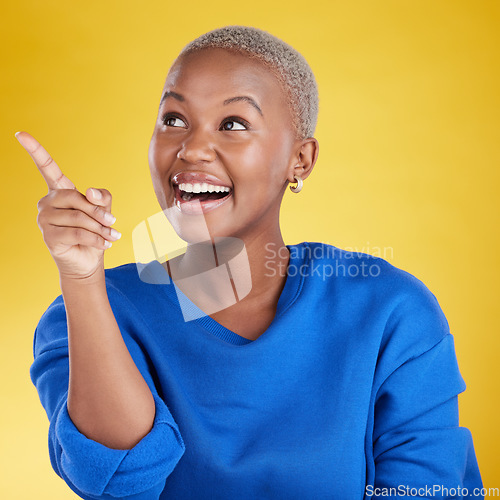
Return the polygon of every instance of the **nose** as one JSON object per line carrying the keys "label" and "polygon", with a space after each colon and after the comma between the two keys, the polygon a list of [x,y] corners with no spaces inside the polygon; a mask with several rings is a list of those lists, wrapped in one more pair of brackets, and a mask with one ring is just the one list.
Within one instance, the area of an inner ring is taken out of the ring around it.
{"label": "nose", "polygon": [[207,135],[200,130],[196,131],[192,131],[189,136],[184,139],[181,149],[177,152],[177,158],[193,164],[204,161],[205,162],[211,162],[215,160],[217,156],[212,144]]}

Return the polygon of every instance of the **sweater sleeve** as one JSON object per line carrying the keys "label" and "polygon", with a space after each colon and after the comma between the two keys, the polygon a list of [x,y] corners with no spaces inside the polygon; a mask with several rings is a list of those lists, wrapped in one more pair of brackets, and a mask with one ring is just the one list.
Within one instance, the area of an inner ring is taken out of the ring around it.
{"label": "sweater sleeve", "polygon": [[374,495],[367,498],[400,498],[404,490],[406,496],[441,498],[484,498],[481,494],[482,482],[475,454],[471,432],[467,428],[459,426],[458,395],[465,390],[466,385],[460,373],[456,356],[453,336],[449,331],[448,323],[434,296],[429,291],[425,290],[418,300],[399,308],[388,343],[383,349],[381,367],[385,364],[383,358],[390,353],[389,359],[397,361],[385,374],[376,394],[374,414],[373,441],[373,458],[375,466],[375,484],[370,488]]}
{"label": "sweater sleeve", "polygon": [[[158,499],[165,485],[166,480],[184,453],[185,447],[178,427],[165,403],[158,394],[149,370],[147,358],[137,342],[127,329],[128,325],[117,319],[125,342],[131,355],[153,394],[156,411],[153,426],[149,433],[131,449],[113,449],[88,438],[78,430],[68,414],[67,403],[69,376],[69,364],[66,314],[63,299],[61,294],[45,311],[36,328],[34,339],[34,360],[30,368],[30,377],[36,388],[50,423],[48,439],[50,461],[54,470],[74,492],[84,499],[119,498],[130,500],[151,500]],[[114,312],[118,302],[115,296],[110,297]]]}

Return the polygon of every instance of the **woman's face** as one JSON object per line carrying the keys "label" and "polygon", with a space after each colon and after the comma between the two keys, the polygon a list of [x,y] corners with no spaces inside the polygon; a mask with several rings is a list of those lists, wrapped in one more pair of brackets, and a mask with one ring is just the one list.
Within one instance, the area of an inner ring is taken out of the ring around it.
{"label": "woman's face", "polygon": [[[288,181],[293,181],[293,168],[298,162],[297,154],[301,144],[296,139],[291,116],[283,91],[275,76],[261,63],[244,56],[219,49],[206,49],[179,59],[170,70],[165,83],[158,115],[149,150],[149,163],[155,192],[161,207],[169,219],[181,238],[187,241],[193,238],[188,229],[189,223],[203,217],[211,237],[244,237],[276,229],[281,201]],[[199,189],[208,193],[193,194],[188,192]],[[223,186],[220,193],[209,191],[216,190],[213,186]]]}

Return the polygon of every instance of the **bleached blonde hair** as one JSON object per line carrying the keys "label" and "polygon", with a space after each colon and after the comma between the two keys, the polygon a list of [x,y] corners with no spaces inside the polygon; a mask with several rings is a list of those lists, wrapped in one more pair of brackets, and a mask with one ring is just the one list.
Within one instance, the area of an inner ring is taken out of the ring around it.
{"label": "bleached blonde hair", "polygon": [[231,25],[212,30],[200,36],[186,45],[181,51],[176,61],[180,60],[184,56],[197,51],[210,48],[219,48],[239,53],[257,59],[263,63],[274,73],[286,94],[286,99],[292,115],[297,138],[302,139],[313,137],[316,128],[319,103],[317,84],[313,72],[305,59],[296,49],[270,33],[254,27],[248,26]]}

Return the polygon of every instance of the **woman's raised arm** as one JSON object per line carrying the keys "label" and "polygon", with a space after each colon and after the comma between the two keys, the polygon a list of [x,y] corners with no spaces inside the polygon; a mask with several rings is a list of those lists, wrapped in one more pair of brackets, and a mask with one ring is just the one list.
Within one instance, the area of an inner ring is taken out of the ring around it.
{"label": "woman's raised arm", "polygon": [[[37,220],[46,244],[58,267],[67,324],[67,343],[69,362],[69,373],[66,382],[67,400],[59,400],[59,412],[66,412],[77,430],[88,439],[114,450],[130,450],[153,430],[156,410],[155,398],[127,348],[112,310],[107,293],[103,260],[104,250],[109,247],[106,241],[120,237],[109,225],[114,222],[110,213],[111,195],[106,189],[88,190],[86,195],[81,194],[40,144],[26,132],[15,134],[19,141],[30,154],[46,182],[50,192],[38,202],[39,215]],[[48,374],[55,373],[62,351],[49,363],[51,348],[49,343],[40,349],[41,358],[31,372],[35,377],[45,365]],[[53,379],[54,392],[59,382]],[[46,407],[50,420],[52,412]],[[64,374],[64,359],[61,366]],[[87,492],[93,489],[89,485]]]}

